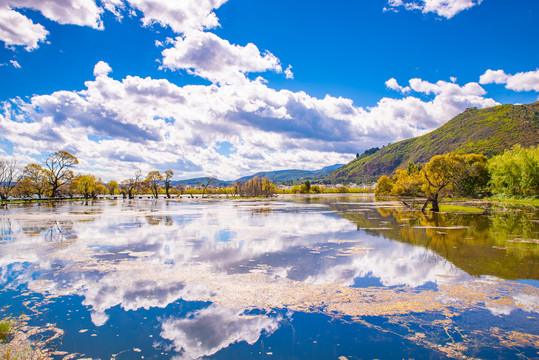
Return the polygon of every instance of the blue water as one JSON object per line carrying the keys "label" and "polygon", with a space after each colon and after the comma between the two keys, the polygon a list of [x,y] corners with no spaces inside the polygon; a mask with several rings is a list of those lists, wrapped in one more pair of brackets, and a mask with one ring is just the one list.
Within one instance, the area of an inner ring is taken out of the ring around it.
{"label": "blue water", "polygon": [[[521,257],[532,268],[524,268],[519,281],[493,276],[490,271],[478,276],[476,266],[461,267],[451,261],[450,247],[466,258],[464,251],[485,251],[485,246],[500,248],[500,244],[485,244],[484,218],[476,225],[466,215],[467,238],[480,229],[482,243],[471,249],[467,242],[460,249],[458,219],[451,216],[452,226],[444,225],[441,217],[434,228],[421,218],[400,220],[413,214],[390,215],[397,204],[375,204],[371,197],[327,197],[315,198],[281,198],[271,201],[248,200],[132,201],[73,202],[44,205],[10,206],[0,214],[0,304],[2,317],[28,315],[28,325],[39,327],[52,322],[65,336],[49,345],[55,350],[96,359],[178,358],[249,359],[435,359],[463,357],[490,358],[537,357],[539,293],[533,265],[538,261],[535,248],[520,247],[518,252],[507,251],[506,259],[494,258],[512,263]],[[515,247],[514,239],[523,234],[507,234],[508,244]],[[493,236],[499,241],[500,230],[496,228]],[[536,225],[535,213],[527,220]]]}

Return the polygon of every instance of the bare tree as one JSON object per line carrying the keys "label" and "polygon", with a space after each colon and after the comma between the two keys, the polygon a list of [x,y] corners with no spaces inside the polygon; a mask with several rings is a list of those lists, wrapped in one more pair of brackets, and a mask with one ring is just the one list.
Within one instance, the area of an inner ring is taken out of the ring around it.
{"label": "bare tree", "polygon": [[202,184],[203,189],[202,193],[202,197],[204,197],[206,190],[211,184],[217,180],[216,178],[212,177],[211,177],[207,179],[206,183]]}
{"label": "bare tree", "polygon": [[183,194],[185,190],[185,186],[183,185],[178,185],[177,187],[178,193],[179,191],[180,196],[183,195]]}
{"label": "bare tree", "polygon": [[17,170],[16,161],[0,161],[0,198],[3,200],[7,200],[12,190],[18,182],[18,175],[19,171]]}
{"label": "bare tree", "polygon": [[57,197],[59,188],[67,183],[69,176],[69,170],[73,167],[79,163],[77,158],[73,155],[68,152],[64,151],[58,151],[52,154],[46,159],[45,163],[48,170],[48,181],[51,188],[51,197]]}
{"label": "bare tree", "polygon": [[166,170],[165,173],[164,179],[166,195],[167,198],[170,198],[169,190],[170,188],[170,182],[174,173],[172,170]]}
{"label": "bare tree", "polygon": [[143,171],[139,170],[135,173],[135,177],[127,180],[122,181],[122,186],[126,188],[127,190],[129,200],[134,198],[134,193],[137,191],[141,184],[142,172]]}

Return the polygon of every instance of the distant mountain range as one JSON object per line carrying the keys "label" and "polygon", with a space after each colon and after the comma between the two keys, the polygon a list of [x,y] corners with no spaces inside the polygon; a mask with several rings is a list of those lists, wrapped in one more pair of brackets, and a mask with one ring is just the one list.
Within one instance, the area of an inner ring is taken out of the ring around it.
{"label": "distant mountain range", "polygon": [[346,165],[333,171],[326,179],[332,182],[343,182],[347,181],[360,182],[374,181],[382,175],[392,174],[397,168],[405,168],[410,161],[417,163],[427,163],[432,156],[452,152],[463,154],[472,153],[482,153],[489,157],[499,154],[517,144],[525,147],[534,146],[539,143],[539,102],[527,105],[504,105],[483,109],[468,109],[434,131],[422,136],[401,141],[384,147],[373,153],[360,156]]}
{"label": "distant mountain range", "polygon": [[273,183],[278,183],[298,181],[307,180],[319,180],[323,179],[333,171],[345,165],[343,164],[335,164],[337,165],[328,166],[321,169],[312,171],[306,170],[285,170],[277,171],[259,172],[253,175],[243,177],[237,180],[244,182],[249,180],[255,177],[267,178]]}
{"label": "distant mountain range", "polygon": [[[297,181],[320,180],[325,178],[334,170],[344,166],[344,164],[336,164],[334,165],[328,166],[318,170],[298,170],[294,169],[290,170],[270,171],[262,172],[240,178],[233,181],[228,181],[216,179],[212,183],[212,185],[219,186],[229,186],[238,181],[245,182],[255,177],[268,178],[272,183],[277,184],[287,183]],[[196,178],[171,182],[171,185],[198,185],[205,184],[209,181],[210,177],[203,177],[199,178]]]}
{"label": "distant mountain range", "polygon": [[[183,180],[175,181],[171,181],[171,186],[184,185],[194,186],[197,185],[203,185],[207,183],[211,178],[209,177],[198,177],[200,178],[195,178]],[[229,186],[233,184],[233,181],[228,181],[216,179],[217,180],[212,181],[211,185],[214,186]]]}
{"label": "distant mountain range", "polygon": [[[504,105],[483,109],[470,108],[458,115],[439,128],[425,135],[401,141],[384,147],[380,149],[374,148],[368,150],[346,165],[338,164],[312,171],[306,170],[286,170],[261,172],[232,181],[216,180],[211,185],[222,186],[230,186],[236,181],[244,182],[256,176],[269,179],[273,184],[278,184],[318,180],[335,183],[342,182],[370,182],[375,181],[382,175],[392,174],[397,168],[405,168],[410,161],[416,163],[427,163],[432,156],[452,152],[463,154],[472,153],[482,153],[489,157],[500,154],[506,149],[510,149],[513,145],[518,144],[524,147],[539,145],[539,102],[526,105]],[[204,177],[171,182],[172,185],[195,185],[206,184],[210,178]]]}

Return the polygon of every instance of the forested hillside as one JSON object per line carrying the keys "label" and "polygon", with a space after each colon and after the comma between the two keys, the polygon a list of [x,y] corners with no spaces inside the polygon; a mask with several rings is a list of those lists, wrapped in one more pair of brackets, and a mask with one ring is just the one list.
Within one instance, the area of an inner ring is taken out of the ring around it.
{"label": "forested hillside", "polygon": [[327,179],[333,181],[372,181],[383,175],[389,175],[397,169],[406,167],[409,162],[426,163],[432,156],[451,152],[455,152],[459,154],[480,153],[490,157],[497,155],[517,144],[527,147],[539,144],[539,102],[527,105],[503,105],[485,109],[468,109],[437,129],[428,134],[389,145],[368,156],[361,156],[343,167],[332,172]]}

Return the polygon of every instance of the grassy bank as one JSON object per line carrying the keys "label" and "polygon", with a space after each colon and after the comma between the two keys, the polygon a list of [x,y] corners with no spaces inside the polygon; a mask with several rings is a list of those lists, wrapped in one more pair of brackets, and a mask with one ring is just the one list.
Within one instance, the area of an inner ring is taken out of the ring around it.
{"label": "grassy bank", "polygon": [[494,203],[505,204],[525,205],[535,207],[539,207],[539,198],[511,198],[495,197],[491,197],[493,198],[488,198],[484,200]]}

